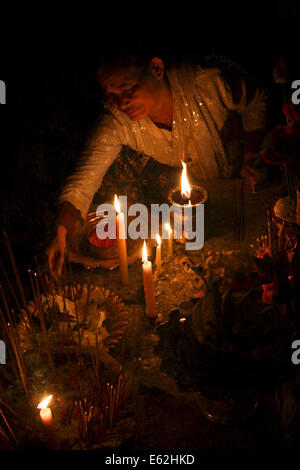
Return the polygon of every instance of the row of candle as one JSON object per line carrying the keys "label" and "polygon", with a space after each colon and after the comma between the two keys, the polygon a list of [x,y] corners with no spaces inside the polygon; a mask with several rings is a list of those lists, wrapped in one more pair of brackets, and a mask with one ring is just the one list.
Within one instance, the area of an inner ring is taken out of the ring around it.
{"label": "row of candle", "polygon": [[[119,256],[120,270],[120,275],[122,284],[127,285],[128,283],[128,262],[127,251],[125,223],[124,213],[120,209],[120,204],[117,196],[115,195],[114,205],[117,213],[116,224],[117,240]],[[157,242],[156,253],[156,265],[158,275],[161,271],[161,239],[158,234],[156,237]],[[172,256],[173,252],[173,232],[169,224],[165,224],[166,227],[169,233],[168,244],[168,257]]]}
{"label": "row of candle", "polygon": [[[117,213],[117,237],[119,254],[120,268],[120,275],[122,284],[128,284],[128,268],[127,249],[125,233],[125,222],[124,215],[121,211],[118,197],[115,195],[114,205]],[[151,261],[148,261],[147,250],[145,241],[144,240],[142,261],[143,277],[145,295],[146,305],[146,312],[148,317],[153,318],[157,316],[153,282],[152,267]],[[186,164],[182,161],[183,168],[181,178],[181,190],[182,196],[190,202],[191,194],[191,187],[188,180]],[[158,275],[161,273],[161,239],[159,235],[157,235],[156,258],[156,271]],[[173,253],[173,232],[169,224],[165,224],[166,227],[169,233],[168,244],[168,257],[171,257]]]}
{"label": "row of candle", "polygon": [[[114,205],[117,213],[117,238],[119,255],[120,269],[120,275],[122,284],[127,285],[128,283],[128,266],[127,247],[125,233],[125,224],[124,213],[121,212],[118,197],[115,195]],[[142,256],[143,279],[146,304],[146,312],[148,317],[153,318],[157,316],[153,282],[152,267],[152,262],[148,260],[146,242],[144,241]],[[161,274],[161,239],[159,235],[157,235],[156,258],[156,266],[157,274]],[[168,244],[168,256],[171,257],[173,253],[173,232],[169,224],[165,224],[169,233]]]}
{"label": "row of candle", "polygon": [[[121,281],[124,285],[128,284],[128,261],[127,257],[126,234],[124,213],[121,212],[120,203],[117,195],[115,195],[114,202],[114,206],[117,214],[116,221],[117,235],[117,239],[120,263],[120,271]],[[181,193],[183,198],[189,201],[189,205],[191,205],[191,187],[187,177],[187,168],[183,157],[182,164],[183,168],[181,176]],[[161,270],[161,241],[159,235],[157,235],[157,255],[156,259],[157,271],[159,274]],[[173,250],[173,235],[172,230],[169,224],[166,224],[166,227],[169,232],[169,250],[168,248],[169,257],[172,256]]]}

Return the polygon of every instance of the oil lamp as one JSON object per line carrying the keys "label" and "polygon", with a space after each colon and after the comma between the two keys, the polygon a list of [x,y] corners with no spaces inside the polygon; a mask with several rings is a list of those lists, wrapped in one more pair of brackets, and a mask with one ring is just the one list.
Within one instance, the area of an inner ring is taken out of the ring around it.
{"label": "oil lamp", "polygon": [[[169,193],[168,200],[169,204],[173,205],[179,210],[174,212],[174,232],[176,232],[174,236],[179,242],[184,243],[186,238],[189,238],[185,232],[185,227],[188,226],[192,229],[193,225],[195,225],[196,210],[198,205],[206,203],[208,195],[207,191],[203,187],[196,185],[190,185],[187,173],[187,167],[186,162],[182,161],[181,185],[173,189]],[[185,213],[185,208],[189,208],[189,212]],[[181,231],[178,233],[178,228]]]}

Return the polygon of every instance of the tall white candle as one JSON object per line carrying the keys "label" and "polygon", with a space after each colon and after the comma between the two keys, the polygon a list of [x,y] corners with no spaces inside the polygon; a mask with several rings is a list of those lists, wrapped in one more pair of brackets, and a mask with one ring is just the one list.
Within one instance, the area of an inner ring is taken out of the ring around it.
{"label": "tall white candle", "polygon": [[161,272],[161,239],[159,235],[159,233],[156,237],[157,241],[156,252],[156,270],[157,274],[160,274]]}
{"label": "tall white candle", "polygon": [[152,318],[156,318],[157,316],[155,297],[154,290],[152,271],[152,262],[147,260],[147,250],[145,241],[144,240],[142,262],[143,276],[144,286],[146,305],[146,312],[148,317]]}
{"label": "tall white candle", "polygon": [[124,214],[121,210],[119,201],[117,196],[115,195],[114,205],[117,213],[116,223],[117,227],[117,239],[119,255],[120,263],[120,271],[121,281],[124,285],[128,284],[128,268],[127,249]]}
{"label": "tall white candle", "polygon": [[165,226],[167,229],[169,233],[168,244],[168,257],[170,258],[173,254],[173,239],[174,237],[172,229],[170,225],[171,224],[166,223]]}

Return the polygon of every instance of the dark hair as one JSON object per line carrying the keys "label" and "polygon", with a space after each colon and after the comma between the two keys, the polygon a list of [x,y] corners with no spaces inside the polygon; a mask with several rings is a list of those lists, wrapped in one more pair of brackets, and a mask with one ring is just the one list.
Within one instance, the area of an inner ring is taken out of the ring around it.
{"label": "dark hair", "polygon": [[139,41],[127,43],[126,41],[121,44],[107,46],[106,48],[101,51],[98,59],[97,72],[108,67],[118,65],[125,68],[130,65],[134,65],[138,68],[146,69],[149,65],[152,58],[156,56],[162,57],[159,51],[155,46],[149,46]]}
{"label": "dark hair", "polygon": [[97,72],[108,67],[117,65],[126,68],[130,65],[146,69],[153,57],[160,57],[163,61],[166,69],[173,67],[179,67],[183,64],[202,64],[208,66],[207,59],[211,52],[197,47],[187,47],[174,39],[173,37],[172,41],[167,41],[156,40],[152,37],[140,39],[127,38],[124,34],[124,40],[114,43],[111,41],[107,43],[103,49],[97,52]]}

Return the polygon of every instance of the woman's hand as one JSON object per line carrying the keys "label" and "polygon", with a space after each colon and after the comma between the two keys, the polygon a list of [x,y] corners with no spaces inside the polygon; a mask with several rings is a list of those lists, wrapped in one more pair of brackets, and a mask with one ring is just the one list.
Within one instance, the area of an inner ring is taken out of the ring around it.
{"label": "woman's hand", "polygon": [[59,282],[59,278],[61,274],[64,261],[64,257],[66,245],[67,229],[62,225],[57,225],[57,232],[56,236],[50,244],[46,251],[50,272],[56,281]]}

